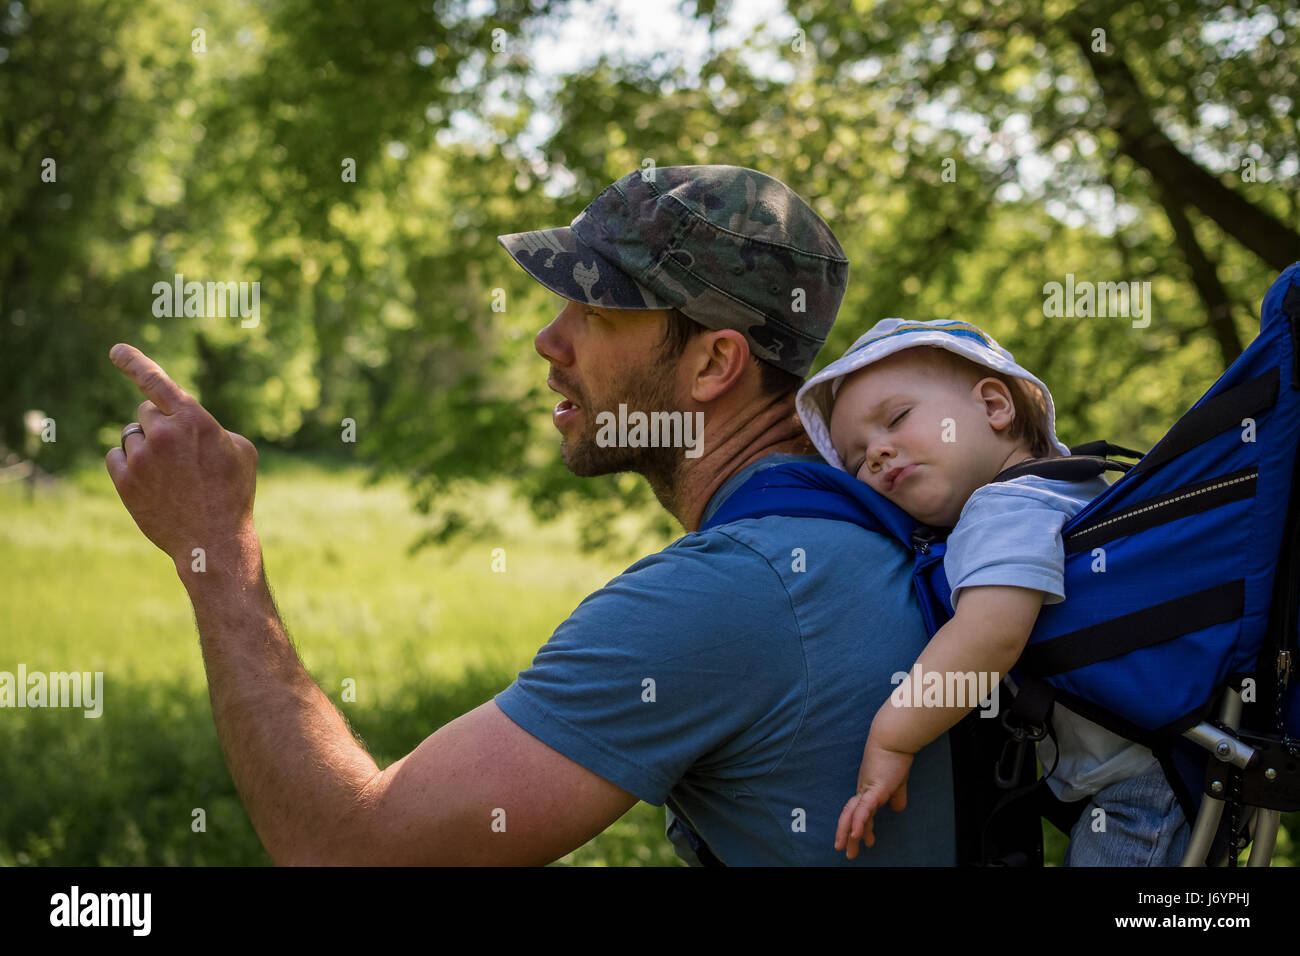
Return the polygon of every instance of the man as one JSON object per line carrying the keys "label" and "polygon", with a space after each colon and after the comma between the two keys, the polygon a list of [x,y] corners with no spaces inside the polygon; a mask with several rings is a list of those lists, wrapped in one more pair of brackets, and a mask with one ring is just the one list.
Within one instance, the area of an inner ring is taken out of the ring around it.
{"label": "man", "polygon": [[[815,460],[794,415],[794,394],[833,321],[847,280],[847,261],[828,226],[784,184],[749,169],[707,165],[635,172],[606,188],[569,227],[502,237],[502,244],[530,274],[569,301],[535,341],[552,368],[547,382],[564,397],[554,411],[567,466],[583,476],[632,469],[646,475],[661,502],[690,533],[585,599],[515,682],[495,699],[443,727],[408,755],[381,772],[301,665],[284,632],[265,580],[252,515],[256,452],[246,439],[226,431],[147,358],[127,345],[114,346],[113,359],[149,397],[106,462],[121,497],[144,533],[172,557],[195,607],[217,729],[235,782],[264,845],[276,863],[543,863],[559,858],[603,830],[640,799],[669,808],[670,838],[686,860],[743,865],[845,863],[832,847],[836,820],[854,782],[870,718],[927,642],[910,588],[910,555],[893,543],[846,522],[776,517],[739,521],[694,533],[754,471],[789,460]],[[948,745],[943,739],[916,756],[905,813],[883,816],[875,845],[858,864],[952,865],[955,857]],[[703,443],[694,448],[612,445],[599,420],[621,403],[637,411],[704,415]],[[207,548],[207,572],[189,570],[194,546]]]}

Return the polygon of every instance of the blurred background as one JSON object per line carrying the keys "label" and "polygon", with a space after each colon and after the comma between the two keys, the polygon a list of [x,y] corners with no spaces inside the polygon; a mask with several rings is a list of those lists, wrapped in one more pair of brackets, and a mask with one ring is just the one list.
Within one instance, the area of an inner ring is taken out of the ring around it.
{"label": "blurred background", "polygon": [[[104,717],[55,710],[0,713],[0,864],[268,863],[235,795],[215,738],[189,606],[168,561],[136,532],[101,461],[142,399],[106,359],[114,341],[135,343],[262,453],[257,512],[273,588],[304,661],[383,764],[504,687],[583,596],[681,532],[635,475],[576,480],[561,466],[535,334],[561,305],[497,246],[497,234],[567,224],[603,186],[634,169],[710,162],[752,166],[791,184],[832,226],[851,261],[848,291],[819,368],[881,317],[954,318],[982,325],[1053,389],[1061,439],[1149,447],[1253,338],[1263,291],[1300,253],[1298,9],[1285,3],[1159,2],[674,2],[291,0],[189,4],[151,0],[16,0],[0,7],[0,568],[0,669],[104,671]],[[157,315],[155,285],[184,280],[260,283],[257,326],[228,315]],[[564,863],[672,863],[659,809],[642,805]],[[1150,282],[1149,317],[1047,315],[1045,284]],[[1064,839],[1047,825],[1049,857],[1059,861]],[[1284,832],[1275,862],[1290,864],[1294,846]]]}

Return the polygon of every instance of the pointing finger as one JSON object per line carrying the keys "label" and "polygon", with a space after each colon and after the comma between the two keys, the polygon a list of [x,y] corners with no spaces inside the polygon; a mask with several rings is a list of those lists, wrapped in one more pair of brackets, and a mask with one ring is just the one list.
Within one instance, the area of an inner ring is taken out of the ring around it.
{"label": "pointing finger", "polygon": [[173,415],[189,398],[188,394],[173,381],[157,363],[132,346],[120,342],[110,350],[110,358],[118,368],[132,380],[146,397],[165,415]]}

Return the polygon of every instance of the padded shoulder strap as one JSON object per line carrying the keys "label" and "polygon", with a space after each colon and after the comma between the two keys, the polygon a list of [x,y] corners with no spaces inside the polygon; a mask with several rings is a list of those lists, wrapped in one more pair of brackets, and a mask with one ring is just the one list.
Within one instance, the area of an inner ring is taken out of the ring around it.
{"label": "padded shoulder strap", "polygon": [[1109,456],[1116,456],[1140,459],[1144,454],[1102,440],[1098,440],[1070,447],[1070,457],[1042,458],[1031,459],[1013,466],[998,474],[992,481],[1007,481],[1023,475],[1033,475],[1053,480],[1074,481],[1084,481],[1098,476],[1108,471],[1128,472],[1133,466],[1127,463],[1114,460]]}
{"label": "padded shoulder strap", "polygon": [[847,473],[820,462],[790,462],[762,470],[753,475],[729,496],[710,519],[701,526],[702,531],[737,520],[775,515],[791,517],[814,517],[853,522],[874,532],[893,537],[910,547],[912,531],[917,522],[899,508]]}

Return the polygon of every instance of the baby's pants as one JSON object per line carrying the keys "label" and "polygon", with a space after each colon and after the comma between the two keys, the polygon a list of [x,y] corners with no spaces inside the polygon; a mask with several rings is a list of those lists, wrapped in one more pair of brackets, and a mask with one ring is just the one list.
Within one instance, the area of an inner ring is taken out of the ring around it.
{"label": "baby's pants", "polygon": [[1073,829],[1064,864],[1073,867],[1092,866],[1179,866],[1190,837],[1190,827],[1180,806],[1162,771],[1158,767],[1148,773],[1121,781],[1104,788],[1091,798]]}

